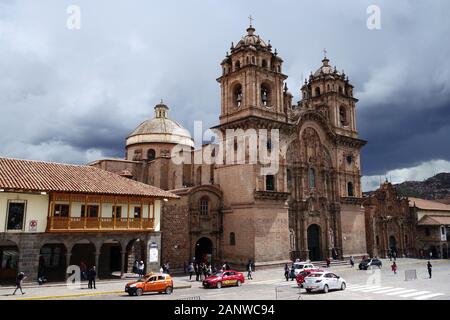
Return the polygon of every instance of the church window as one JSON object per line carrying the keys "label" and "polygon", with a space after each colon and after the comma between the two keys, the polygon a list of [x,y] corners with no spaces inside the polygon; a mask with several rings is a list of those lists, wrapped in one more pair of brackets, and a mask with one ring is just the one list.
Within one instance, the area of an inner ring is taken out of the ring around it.
{"label": "church window", "polygon": [[256,64],[256,60],[254,56],[252,56],[252,63],[255,64]]}
{"label": "church window", "polygon": [[270,105],[270,91],[268,87],[264,85],[262,85],[261,88],[261,101],[262,105],[267,107],[268,106]]}
{"label": "church window", "polygon": [[291,189],[292,185],[292,174],[290,169],[287,169],[286,176],[287,174],[287,186],[289,190]]}
{"label": "church window", "polygon": [[268,138],[267,141],[267,149],[269,152],[272,151],[272,143],[270,138]]}
{"label": "church window", "polygon": [[275,180],[273,175],[266,175],[266,191],[274,191],[275,189]]}
{"label": "church window", "polygon": [[347,126],[348,126],[347,112],[345,107],[343,106],[341,106],[339,110],[340,124],[342,127]]}
{"label": "church window", "polygon": [[205,216],[207,216],[209,213],[209,200],[206,198],[202,198],[200,201],[200,215]]}
{"label": "church window", "polygon": [[267,68],[268,65],[266,60],[264,58],[262,61],[262,66],[263,68]]}
{"label": "church window", "polygon": [[340,85],[339,87],[339,93],[342,94],[343,94],[343,89]]}
{"label": "church window", "polygon": [[236,233],[232,232],[230,234],[230,246],[234,246],[236,245],[236,241],[235,234]]}
{"label": "church window", "polygon": [[320,94],[320,89],[321,88],[317,87],[316,86],[315,91],[316,96],[320,96],[321,92]]}
{"label": "church window", "polygon": [[309,175],[308,173],[309,179],[309,187],[311,188],[315,188],[315,170],[312,168],[309,169]]}
{"label": "church window", "polygon": [[354,187],[352,182],[348,182],[347,187],[347,189],[348,197],[354,197]]}
{"label": "church window", "polygon": [[240,84],[236,86],[234,90],[234,104],[236,107],[240,107],[242,102],[242,87]]}
{"label": "church window", "polygon": [[331,91],[330,90],[330,85],[328,83],[327,88],[327,92]]}
{"label": "church window", "polygon": [[277,71],[280,72],[281,72],[281,67],[279,64],[277,67]]}
{"label": "church window", "polygon": [[153,149],[149,149],[147,152],[147,159],[150,160],[154,160],[156,157],[156,151]]}
{"label": "church window", "polygon": [[246,58],[246,64],[249,64],[249,60],[250,62],[248,55]]}
{"label": "church window", "polygon": [[236,61],[235,66],[235,70],[239,70],[241,66],[240,63],[240,61]]}
{"label": "church window", "polygon": [[353,157],[350,155],[349,154],[346,158],[346,160],[349,165],[352,164],[353,160]]}

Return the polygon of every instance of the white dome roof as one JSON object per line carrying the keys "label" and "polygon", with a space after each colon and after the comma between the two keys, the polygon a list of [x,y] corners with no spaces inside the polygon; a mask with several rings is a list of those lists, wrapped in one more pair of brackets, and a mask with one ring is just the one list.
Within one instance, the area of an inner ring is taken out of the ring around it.
{"label": "white dome roof", "polygon": [[177,122],[167,118],[167,111],[170,109],[162,103],[155,106],[155,118],[147,120],[143,122],[127,137],[126,144],[127,146],[135,144],[146,143],[169,143],[186,145],[193,147],[194,143],[189,131],[184,128]]}

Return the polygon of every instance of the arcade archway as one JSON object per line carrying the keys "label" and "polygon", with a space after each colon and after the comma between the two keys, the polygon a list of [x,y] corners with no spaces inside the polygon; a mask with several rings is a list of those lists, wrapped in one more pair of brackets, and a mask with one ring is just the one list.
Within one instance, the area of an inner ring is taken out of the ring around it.
{"label": "arcade archway", "polygon": [[212,261],[213,245],[212,240],[206,237],[202,237],[196,242],[195,249],[195,257],[196,261],[201,262],[206,262],[211,263]]}
{"label": "arcade archway", "polygon": [[321,258],[320,237],[320,228],[317,224],[313,224],[308,227],[307,231],[308,245],[309,255],[309,259],[312,261],[320,261],[322,257]]}
{"label": "arcade archway", "polygon": [[39,260],[38,273],[38,277],[45,277],[49,281],[60,281],[65,279],[66,263],[66,255],[67,251],[65,245],[56,243],[52,243],[50,244],[46,244],[41,247]]}
{"label": "arcade archway", "polygon": [[0,241],[0,282],[6,282],[8,283],[13,282],[18,272],[19,250],[17,244],[11,241]]}

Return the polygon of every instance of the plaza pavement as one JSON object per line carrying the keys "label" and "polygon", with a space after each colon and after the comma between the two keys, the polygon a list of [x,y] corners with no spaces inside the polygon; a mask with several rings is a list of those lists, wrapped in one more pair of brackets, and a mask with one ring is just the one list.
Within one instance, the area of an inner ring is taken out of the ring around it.
{"label": "plaza pavement", "polygon": [[[106,300],[126,300],[130,299],[155,300],[197,299],[206,300],[272,300],[276,299],[285,300],[317,300],[416,300],[450,300],[450,260],[433,260],[433,278],[429,280],[426,267],[427,260],[409,259],[397,259],[398,274],[394,275],[390,268],[391,262],[387,259],[383,259],[383,268],[379,271],[363,271],[357,270],[357,263],[353,270],[349,265],[332,267],[329,270],[343,277],[347,283],[347,289],[343,291],[335,291],[328,294],[306,294],[304,290],[299,290],[294,281],[285,281],[282,268],[275,268],[256,270],[253,275],[254,280],[246,281],[241,288],[234,287],[218,289],[205,289],[201,287],[201,282],[190,281],[188,276],[174,276],[174,291],[173,295],[157,294],[147,294],[141,297],[130,297],[124,291],[125,284],[132,280],[128,279],[109,281],[97,281],[97,290],[87,289],[87,283],[83,282],[81,288],[71,289],[67,288],[65,284],[51,284],[39,286],[27,284],[24,285],[25,296],[18,293],[12,297],[13,287],[0,287],[0,300],[32,299],[41,300],[63,299]],[[418,280],[405,281],[404,270],[417,270]]]}

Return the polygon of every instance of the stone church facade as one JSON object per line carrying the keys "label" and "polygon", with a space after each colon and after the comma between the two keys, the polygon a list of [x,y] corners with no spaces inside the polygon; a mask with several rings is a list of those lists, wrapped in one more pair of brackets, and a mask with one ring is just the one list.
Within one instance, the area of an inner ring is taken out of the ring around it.
{"label": "stone church facade", "polygon": [[[367,141],[359,139],[356,124],[356,100],[353,96],[353,88],[346,75],[330,65],[327,56],[322,61],[322,65],[299,87],[303,99],[294,105],[285,81],[287,77],[283,72],[283,61],[276,50],[255,33],[251,25],[239,42],[234,45],[221,63],[222,73],[218,80],[221,88],[219,124],[213,128],[222,138],[218,146],[227,144],[235,147],[226,149],[225,153],[218,151],[217,145],[205,145],[196,151],[189,132],[169,118],[167,106],[161,103],[155,107],[155,117],[142,123],[127,139],[125,160],[103,159],[90,164],[167,190],[181,196],[179,200],[165,202],[162,217],[162,259],[177,268],[193,258],[244,265],[250,258],[259,266],[280,264],[294,258],[320,260],[331,257],[336,259],[367,254],[364,211],[362,204],[360,151]],[[267,130],[271,133],[265,143],[270,154],[275,150],[279,155],[275,160],[278,171],[261,174],[268,164],[250,161],[249,147],[246,132]],[[244,162],[216,161],[212,164],[194,162],[197,153],[211,153],[214,159],[226,159],[227,152],[239,150],[241,142],[245,145]],[[190,160],[180,164],[173,161],[174,153]]]}

